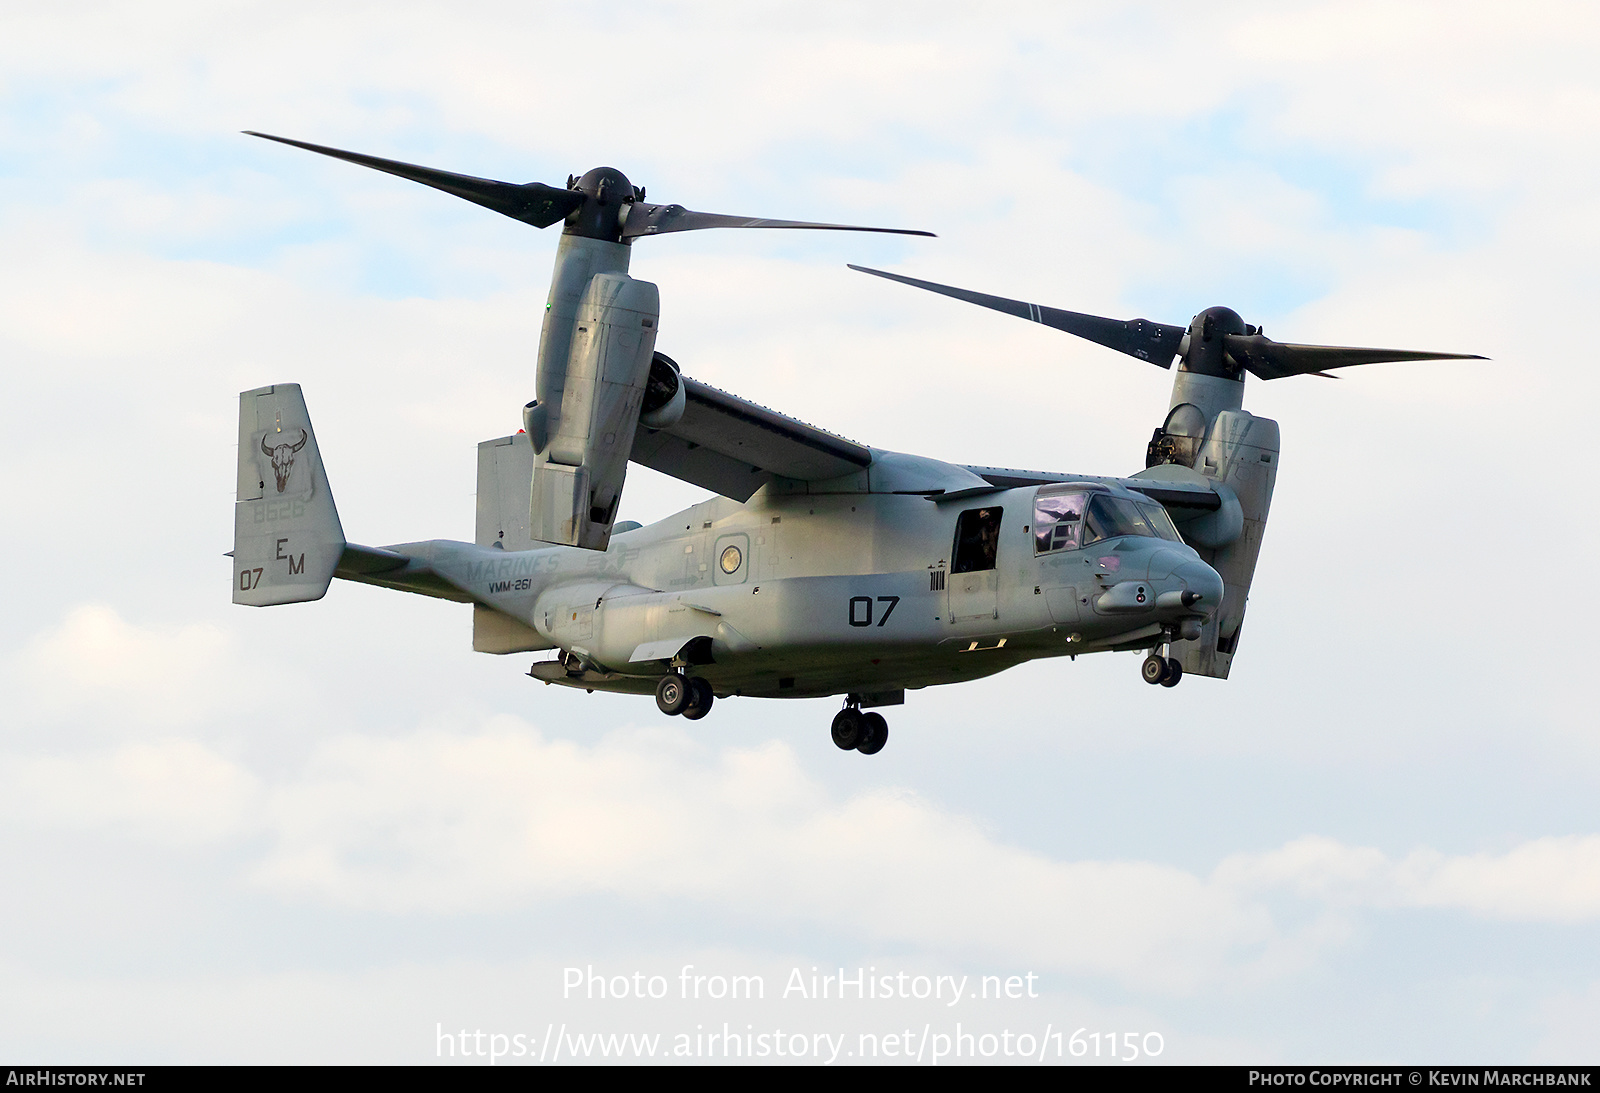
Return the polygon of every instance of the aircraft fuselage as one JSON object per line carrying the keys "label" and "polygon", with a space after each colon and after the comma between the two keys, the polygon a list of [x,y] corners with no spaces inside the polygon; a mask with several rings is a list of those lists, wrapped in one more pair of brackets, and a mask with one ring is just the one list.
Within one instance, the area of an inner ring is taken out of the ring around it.
{"label": "aircraft fuselage", "polygon": [[[898,701],[893,692],[984,677],[1033,658],[1156,646],[1179,620],[1207,614],[1221,602],[1222,579],[1180,540],[1134,535],[1102,539],[1080,548],[1040,553],[1034,522],[1037,485],[940,500],[917,494],[784,492],[768,485],[742,504],[719,496],[651,525],[616,534],[605,553],[562,547],[512,551],[441,541],[392,547],[423,562],[478,604],[526,626],[526,641],[498,651],[560,649],[560,659],[534,666],[537,679],[594,689],[649,694],[674,661],[709,682],[719,696],[804,697],[846,693]],[[1200,594],[1193,607],[1171,602],[1184,592]]]}

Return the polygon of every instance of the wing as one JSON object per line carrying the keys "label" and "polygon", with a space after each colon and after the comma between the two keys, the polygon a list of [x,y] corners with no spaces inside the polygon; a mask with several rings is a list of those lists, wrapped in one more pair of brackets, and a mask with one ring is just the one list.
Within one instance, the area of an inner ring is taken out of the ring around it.
{"label": "wing", "polygon": [[638,427],[630,460],[743,503],[761,486],[778,477],[809,481],[832,479],[866,468],[873,460],[870,448],[684,376],[686,404],[681,420],[659,431]]}
{"label": "wing", "polygon": [[1064,482],[1097,482],[1114,483],[1145,495],[1166,507],[1179,522],[1219,508],[1224,503],[1218,493],[1208,484],[1174,476],[1114,478],[967,465],[966,469],[981,477],[997,490],[1033,485]]}
{"label": "wing", "polygon": [[[630,460],[741,502],[775,477],[821,482],[865,469],[873,460],[872,451],[865,446],[684,376],[686,407],[682,418],[674,425],[658,431],[639,426]],[[1195,515],[1219,508],[1222,499],[1206,485],[1165,479],[1118,478],[976,466],[963,467],[989,486],[951,491],[933,491],[942,502],[1027,485],[1073,481],[1114,482],[1144,494],[1168,507],[1180,521],[1184,509]]]}

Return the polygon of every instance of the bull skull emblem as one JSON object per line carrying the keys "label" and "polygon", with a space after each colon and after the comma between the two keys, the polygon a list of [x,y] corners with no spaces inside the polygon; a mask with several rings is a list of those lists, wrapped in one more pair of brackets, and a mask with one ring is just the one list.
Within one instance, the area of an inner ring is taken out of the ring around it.
{"label": "bull skull emblem", "polygon": [[277,492],[284,493],[294,462],[295,455],[306,445],[308,434],[301,428],[301,438],[294,444],[284,443],[269,445],[268,434],[264,434],[261,441],[261,451],[270,458],[276,481]]}

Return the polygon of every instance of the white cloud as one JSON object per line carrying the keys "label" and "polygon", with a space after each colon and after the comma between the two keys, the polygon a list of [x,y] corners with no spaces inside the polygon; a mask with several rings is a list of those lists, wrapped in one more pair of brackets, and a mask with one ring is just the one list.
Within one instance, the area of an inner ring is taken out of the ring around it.
{"label": "white cloud", "polygon": [[1446,855],[1425,847],[1395,859],[1373,848],[1352,847],[1325,837],[1305,837],[1266,854],[1233,856],[1220,865],[1215,876],[1242,891],[1286,888],[1303,897],[1345,907],[1404,907],[1458,910],[1491,919],[1526,922],[1590,922],[1600,918],[1600,835],[1539,838],[1498,854]]}
{"label": "white cloud", "polygon": [[212,749],[193,741],[170,738],[78,755],[0,756],[0,807],[25,826],[45,825],[74,829],[95,829],[178,846],[220,843],[243,832],[260,814],[259,787],[253,776]]}
{"label": "white cloud", "polygon": [[[964,816],[939,809],[910,792],[882,789],[841,797],[808,778],[784,744],[711,752],[677,729],[614,732],[593,745],[548,740],[512,718],[499,718],[478,733],[429,732],[392,740],[347,734],[320,745],[301,770],[268,781],[199,745],[173,740],[86,756],[7,761],[3,768],[24,813],[73,827],[123,826],[165,842],[266,834],[270,847],[252,869],[253,883],[288,900],[387,914],[460,915],[498,912],[564,897],[603,894],[640,906],[667,899],[772,927],[804,927],[883,944],[1026,963],[1166,994],[1292,973],[1349,939],[1350,916],[1365,908],[1435,908],[1512,921],[1590,922],[1600,917],[1600,837],[1536,840],[1499,855],[1447,856],[1423,848],[1401,859],[1326,838],[1303,838],[1274,851],[1228,857],[1209,876],[1147,860],[1062,860],[1005,844]],[[1313,914],[1309,925],[1291,929],[1276,919],[1267,902],[1284,894],[1300,898]]]}
{"label": "white cloud", "polygon": [[[1499,855],[1447,856],[1421,849],[1401,859],[1326,838],[1304,838],[1269,853],[1230,857],[1209,877],[1148,861],[1056,861],[997,842],[967,818],[943,812],[910,793],[881,790],[840,799],[804,775],[791,749],[780,744],[711,754],[672,731],[613,734],[592,747],[546,739],[509,717],[473,735],[431,733],[386,740],[355,733],[324,742],[297,774],[270,782],[194,742],[173,738],[87,755],[12,757],[3,768],[14,789],[13,812],[73,826],[126,825],[155,839],[213,839],[248,830],[271,833],[274,849],[255,869],[259,882],[278,892],[329,904],[394,912],[473,913],[556,896],[603,892],[638,900],[669,897],[922,946],[1030,955],[1066,968],[1182,990],[1254,961],[1262,969],[1300,964],[1340,930],[1326,921],[1295,938],[1285,937],[1257,898],[1286,890],[1335,912],[1378,906],[1447,907],[1499,919],[1580,922],[1600,917],[1600,836],[1539,839]],[[105,605],[85,605],[23,647],[7,671],[35,716],[93,718],[124,726],[193,726],[219,707],[230,677],[230,641],[211,625],[139,627]]]}
{"label": "white cloud", "polygon": [[907,792],[877,791],[840,799],[806,777],[785,745],[707,753],[671,731],[616,733],[592,747],[550,741],[506,718],[487,731],[467,736],[426,735],[396,742],[347,737],[324,747],[304,776],[274,793],[272,825],[279,839],[257,878],[275,889],[341,904],[400,911],[460,912],[583,892],[605,892],[640,901],[671,895],[770,920],[797,922],[938,949],[1043,959],[1055,966],[1178,991],[1256,963],[1267,969],[1303,963],[1312,948],[1343,936],[1337,922],[1318,922],[1301,936],[1285,937],[1258,897],[1286,891],[1330,912],[1392,906],[1452,909],[1501,920],[1587,922],[1600,918],[1600,837],[1536,840],[1499,855],[1447,856],[1423,848],[1401,859],[1324,838],[1299,839],[1274,852],[1230,857],[1208,877],[1149,861],[1057,861],[998,842],[966,817],[945,812]]}
{"label": "white cloud", "polygon": [[143,628],[126,621],[113,606],[91,603],[71,610],[60,624],[32,638],[7,667],[12,693],[21,700],[12,708],[13,717],[30,713],[50,719],[68,715],[89,718],[115,728],[136,725],[188,726],[212,710],[225,693],[231,646],[225,633],[206,623]]}
{"label": "white cloud", "polygon": [[639,907],[666,900],[771,928],[823,930],[858,940],[1110,978],[1162,993],[1185,993],[1285,945],[1264,909],[1181,869],[1145,861],[1057,861],[1001,843],[968,818],[939,810],[909,792],[880,790],[840,798],[804,775],[786,745],[709,752],[678,730],[617,732],[590,746],[549,740],[503,717],[482,732],[466,734],[425,733],[392,741],[350,735],[324,743],[301,769],[270,779],[202,744],[173,738],[78,754],[0,757],[0,787],[13,823],[94,831],[177,848],[231,842],[238,848],[270,846],[252,869],[253,884],[292,902],[392,915],[473,915],[539,905],[554,898],[602,894]]}

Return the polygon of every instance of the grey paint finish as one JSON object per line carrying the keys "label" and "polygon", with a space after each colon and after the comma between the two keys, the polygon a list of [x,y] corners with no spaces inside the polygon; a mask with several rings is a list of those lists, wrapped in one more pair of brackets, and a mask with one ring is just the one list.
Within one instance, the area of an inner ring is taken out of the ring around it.
{"label": "grey paint finish", "polygon": [[264,606],[320,599],[326,592],[346,545],[311,424],[298,384],[278,384],[241,393],[233,561],[233,603]]}
{"label": "grey paint finish", "polygon": [[[340,544],[339,578],[474,604],[474,647],[488,653],[558,649],[561,662],[535,667],[534,676],[554,683],[646,694],[679,654],[721,694],[795,698],[848,692],[892,702],[899,691],[987,676],[1033,658],[1077,654],[1190,610],[1155,606],[1109,616],[1071,604],[1106,596],[1127,580],[1149,581],[1153,591],[1199,591],[1207,603],[1221,602],[1222,581],[1189,546],[1155,538],[1110,540],[1085,549],[1038,557],[1029,528],[1035,486],[993,491],[979,503],[1003,511],[992,569],[971,574],[971,593],[948,583],[957,520],[966,503],[933,504],[926,493],[867,491],[873,469],[846,479],[861,489],[824,493],[764,487],[744,503],[717,497],[653,525],[616,534],[606,552],[547,546],[523,550],[502,549],[496,499],[513,494],[532,447],[516,436],[480,445],[480,544],[437,540],[372,548]],[[914,456],[875,452],[873,466],[884,486],[962,484],[977,478],[965,469]],[[963,596],[980,598],[981,609],[950,610]],[[1131,500],[1136,494],[1111,484],[1106,490]],[[722,566],[729,547],[740,555]]]}
{"label": "grey paint finish", "polygon": [[1208,618],[1198,639],[1174,643],[1173,651],[1189,672],[1227,679],[1231,667],[1268,516],[1279,460],[1280,440],[1277,422],[1238,411],[1219,414],[1200,450],[1195,469],[1235,496],[1237,509],[1237,531],[1223,541],[1200,544],[1200,556],[1221,575],[1227,587],[1222,609]]}
{"label": "grey paint finish", "polygon": [[561,415],[571,343],[580,305],[592,279],[598,274],[627,274],[632,250],[624,244],[564,234],[559,239],[537,357],[536,392],[539,403],[545,406],[553,423]]}
{"label": "grey paint finish", "polygon": [[[1058,310],[852,265],[857,270],[1051,326],[1162,367],[1179,357],[1167,417],[1147,448],[1147,471],[1119,482],[1164,503],[1185,538],[1226,579],[1226,602],[1198,628],[1186,623],[1177,634],[1133,632],[1104,646],[1138,648],[1140,643],[1168,646],[1185,673],[1227,678],[1235,652],[1274,487],[1279,447],[1278,424],[1242,410],[1245,374],[1268,380],[1307,374],[1325,375],[1327,369],[1391,361],[1484,358],[1463,354],[1276,343],[1228,307],[1210,307],[1195,315],[1175,342],[1179,329],[1143,320],[1120,321]],[[989,468],[971,468],[993,484],[1011,486],[1052,478]]]}
{"label": "grey paint finish", "polygon": [[[556,648],[560,659],[529,671],[548,682],[645,694],[667,670],[688,667],[720,693],[786,697],[849,693],[856,706],[896,702],[906,690],[985,676],[1030,659],[1111,650],[1171,650],[1177,661],[1151,656],[1149,681],[1177,682],[1176,661],[1188,672],[1226,678],[1231,669],[1274,487],[1280,440],[1276,423],[1242,410],[1244,374],[1272,379],[1358,364],[1464,355],[1275,343],[1225,306],[1204,309],[1186,327],[1085,315],[893,275],[876,274],[1060,329],[1165,368],[1179,361],[1168,414],[1148,445],[1146,470],[1126,479],[955,465],[867,447],[675,374],[678,384],[641,418],[652,371],[660,305],[653,285],[627,277],[632,238],[703,227],[849,227],[730,217],[650,204],[619,170],[596,167],[560,190],[534,182],[519,186],[296,142],[286,142],[433,186],[538,227],[565,220],[541,336],[527,439],[505,438],[480,445],[476,539],[368,547],[346,544],[299,388],[286,384],[241,395],[234,600],[256,606],[319,598],[333,576],[474,604],[474,648],[495,653]],[[630,458],[723,495],[647,528],[611,528]],[[525,521],[513,510],[519,487],[528,499]]]}
{"label": "grey paint finish", "polygon": [[560,413],[551,420],[546,449],[536,452],[530,500],[529,533],[535,540],[604,550],[622,491],[651,366],[659,311],[657,286],[616,273],[597,273],[590,279],[574,316]]}
{"label": "grey paint finish", "polygon": [[528,494],[534,463],[534,451],[526,433],[481,442],[478,447],[475,544],[516,552],[531,549],[536,545],[528,532]]}
{"label": "grey paint finish", "polygon": [[642,426],[636,431],[631,460],[739,501],[747,500],[756,490],[779,477],[803,481],[834,479],[869,466],[874,454],[867,447],[684,376],[686,402],[682,417],[673,425],[658,431]]}

